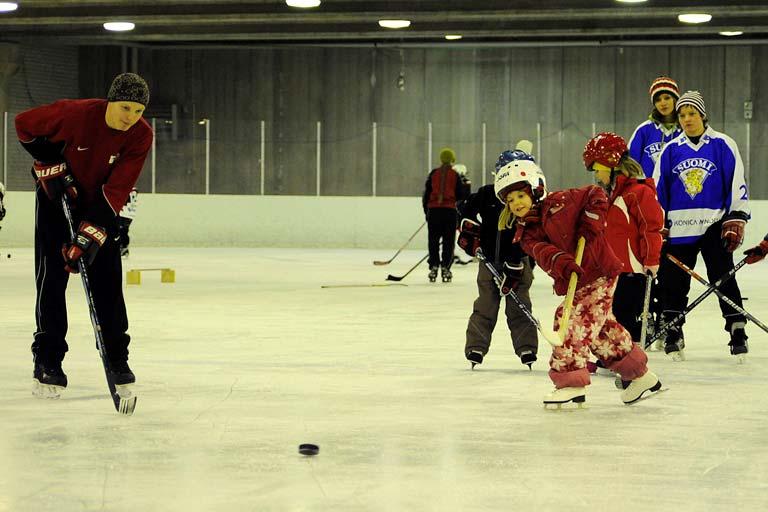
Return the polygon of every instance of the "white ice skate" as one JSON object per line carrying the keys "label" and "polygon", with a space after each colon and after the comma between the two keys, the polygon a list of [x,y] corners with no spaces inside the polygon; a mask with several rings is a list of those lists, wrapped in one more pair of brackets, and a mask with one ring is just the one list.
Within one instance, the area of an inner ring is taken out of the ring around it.
{"label": "white ice skate", "polygon": [[560,409],[567,404],[574,404],[576,409],[585,407],[585,387],[566,387],[557,389],[545,396],[543,402],[545,408],[552,409]]}
{"label": "white ice skate", "polygon": [[63,386],[54,385],[42,383],[36,379],[33,379],[32,393],[36,398],[53,399],[59,399],[66,388]]}
{"label": "white ice skate", "polygon": [[630,382],[621,394],[621,398],[624,403],[628,405],[633,403],[641,399],[644,393],[648,392],[652,393],[661,390],[661,383],[657,376],[652,371],[647,371],[644,375]]}

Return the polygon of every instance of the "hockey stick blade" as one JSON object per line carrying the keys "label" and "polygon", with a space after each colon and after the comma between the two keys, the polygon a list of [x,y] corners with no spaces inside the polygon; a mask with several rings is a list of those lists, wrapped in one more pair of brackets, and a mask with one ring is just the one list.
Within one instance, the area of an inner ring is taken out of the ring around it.
{"label": "hockey stick blade", "polygon": [[402,276],[395,276],[390,273],[385,280],[398,282],[403,280],[406,277],[422,263],[427,259],[429,255],[427,254],[421,259]]}
{"label": "hockey stick blade", "polygon": [[389,260],[374,260],[373,263],[374,265],[381,266],[386,265],[390,263],[405,249],[421,230],[427,224],[425,220],[417,229],[408,239]]}

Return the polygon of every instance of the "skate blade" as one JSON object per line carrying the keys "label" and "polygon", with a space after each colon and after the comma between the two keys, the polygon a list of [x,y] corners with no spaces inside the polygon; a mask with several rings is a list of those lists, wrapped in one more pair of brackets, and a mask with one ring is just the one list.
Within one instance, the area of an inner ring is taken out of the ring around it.
{"label": "skate blade", "polygon": [[545,402],[544,405],[545,410],[558,411],[569,411],[574,410],[587,409],[587,405],[585,402],[581,402],[567,401],[569,402],[555,403],[551,403]]}
{"label": "skate blade", "polygon": [[640,397],[635,400],[631,402],[623,402],[627,405],[633,405],[653,397],[661,393],[665,392],[670,389],[661,387],[659,382],[659,387],[655,390],[650,389],[643,392]]}
{"label": "skate blade", "polygon": [[119,397],[119,401],[116,408],[120,414],[128,415],[132,415],[136,407],[137,397],[134,393],[132,384],[127,385],[115,385],[116,392]]}
{"label": "skate blade", "polygon": [[43,399],[59,399],[61,395],[66,388],[60,386],[41,384],[37,379],[33,379],[33,384],[32,393],[35,397]]}
{"label": "skate blade", "polygon": [[586,408],[586,401],[585,395],[579,395],[581,396],[576,396],[569,400],[562,402],[544,402],[544,408],[548,410],[571,410],[582,409]]}
{"label": "skate blade", "polygon": [[746,364],[747,361],[746,354],[738,354],[734,356],[736,359],[736,363],[741,365],[742,364]]}

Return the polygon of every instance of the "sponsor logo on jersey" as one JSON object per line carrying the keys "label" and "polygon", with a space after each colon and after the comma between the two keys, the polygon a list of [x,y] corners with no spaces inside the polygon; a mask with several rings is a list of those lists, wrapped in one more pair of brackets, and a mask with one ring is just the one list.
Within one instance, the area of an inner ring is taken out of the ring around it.
{"label": "sponsor logo on jersey", "polygon": [[119,158],[120,154],[118,153],[119,154],[111,155],[110,156],[108,164],[109,165],[111,165]]}
{"label": "sponsor logo on jersey", "polygon": [[88,147],[80,147],[78,144],[77,149],[77,151],[85,151],[89,149]]}
{"label": "sponsor logo on jersey", "polygon": [[677,174],[683,184],[687,194],[693,199],[703,191],[703,184],[710,175],[717,171],[716,165],[711,161],[704,158],[690,158],[681,162],[672,169],[672,173]]}

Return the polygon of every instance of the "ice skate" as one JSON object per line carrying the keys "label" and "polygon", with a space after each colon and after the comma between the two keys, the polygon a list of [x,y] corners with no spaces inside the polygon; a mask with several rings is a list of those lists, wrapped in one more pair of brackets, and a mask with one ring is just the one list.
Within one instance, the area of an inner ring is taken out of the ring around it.
{"label": "ice skate", "polygon": [[532,370],[532,364],[537,360],[537,356],[534,352],[530,350],[522,351],[519,356],[522,364],[529,366],[529,370]]}
{"label": "ice skate", "polygon": [[746,355],[748,352],[748,342],[747,344],[748,337],[742,324],[735,324],[732,328],[731,338],[729,344],[730,354],[735,356],[738,364],[742,364],[746,362]]}
{"label": "ice skate", "polygon": [[451,282],[452,278],[452,274],[450,269],[446,267],[442,267],[441,272],[441,276],[442,282],[446,283],[447,282]]}
{"label": "ice skate", "polygon": [[585,407],[585,387],[566,387],[557,389],[545,396],[543,402],[545,408],[558,410],[563,408],[567,404],[574,404],[576,409]]}
{"label": "ice skate", "polygon": [[135,383],[135,376],[128,365],[127,361],[111,361],[109,364],[109,370],[110,376],[115,384],[116,385],[129,385]]}
{"label": "ice skate", "polygon": [[115,385],[116,391],[121,398],[121,402],[130,399],[134,396],[134,390],[135,376],[128,365],[127,361],[110,361],[108,370],[111,378]]}
{"label": "ice skate", "polygon": [[685,356],[684,352],[685,344],[682,332],[673,329],[667,336],[664,347],[665,352],[673,361],[678,362],[685,361]]}
{"label": "ice skate", "polygon": [[436,280],[437,275],[438,271],[438,267],[436,266],[430,266],[429,272],[428,276],[429,282],[435,282]]}
{"label": "ice skate", "polygon": [[61,395],[67,386],[67,375],[62,371],[61,362],[42,363],[36,359],[33,374],[33,387],[32,392],[34,396],[41,398],[58,399]]}
{"label": "ice skate", "polygon": [[481,351],[473,350],[466,354],[466,358],[471,364],[471,369],[474,369],[475,365],[482,364],[484,356]]}
{"label": "ice skate", "polygon": [[630,382],[621,394],[621,398],[624,403],[628,405],[634,403],[642,398],[644,393],[648,392],[652,393],[661,390],[661,383],[657,376],[652,371],[647,371],[644,375]]}

